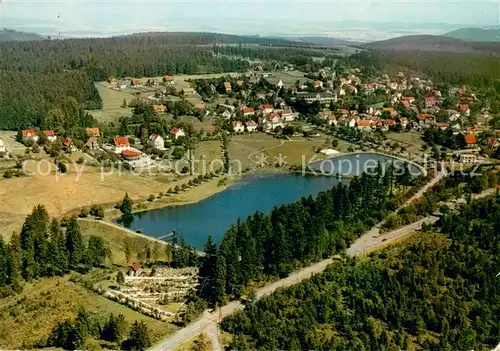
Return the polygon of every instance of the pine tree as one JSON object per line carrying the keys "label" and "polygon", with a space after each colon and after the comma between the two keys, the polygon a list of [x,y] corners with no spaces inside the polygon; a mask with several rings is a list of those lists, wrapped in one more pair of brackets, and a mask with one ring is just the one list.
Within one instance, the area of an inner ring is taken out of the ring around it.
{"label": "pine tree", "polygon": [[47,241],[47,229],[49,221],[49,217],[45,207],[38,205],[33,210],[31,214],[27,216],[22,228],[20,236],[22,255],[22,275],[26,280],[35,279],[42,275],[48,248]]}
{"label": "pine tree", "polygon": [[140,322],[136,321],[132,326],[130,332],[129,337],[127,341],[127,349],[141,351],[146,349],[152,345],[149,333],[147,326],[144,322]]}
{"label": "pine tree", "polygon": [[128,193],[126,193],[122,202],[120,206],[120,210],[123,214],[128,215],[126,214],[131,214],[133,206],[133,202],[128,195]]}
{"label": "pine tree", "polygon": [[69,257],[69,264],[74,267],[79,265],[83,261],[84,257],[84,250],[85,250],[80,230],[75,216],[69,221],[66,233],[66,247]]}
{"label": "pine tree", "polygon": [[209,235],[206,242],[204,251],[205,255],[204,255],[202,263],[199,270],[199,286],[200,288],[199,295],[203,298],[210,302],[213,302],[213,298],[214,280],[216,271],[217,253],[217,247],[213,241],[212,236]]}
{"label": "pine tree", "polygon": [[214,301],[220,302],[224,299],[226,292],[226,284],[227,286],[226,280],[227,272],[226,263],[225,259],[223,255],[218,255],[216,263],[216,269],[214,282],[213,297]]}
{"label": "pine tree", "polygon": [[96,267],[104,263],[107,256],[107,251],[103,239],[95,236],[91,236],[88,241],[87,246],[85,258],[88,265]]}
{"label": "pine tree", "polygon": [[117,315],[111,314],[105,324],[102,330],[101,335],[101,339],[113,342],[117,342],[120,343],[123,339],[125,335],[126,331],[128,327],[124,317],[122,314]]}
{"label": "pine tree", "polygon": [[124,98],[122,103],[121,106],[122,108],[126,108],[127,106],[127,102],[125,98]]}

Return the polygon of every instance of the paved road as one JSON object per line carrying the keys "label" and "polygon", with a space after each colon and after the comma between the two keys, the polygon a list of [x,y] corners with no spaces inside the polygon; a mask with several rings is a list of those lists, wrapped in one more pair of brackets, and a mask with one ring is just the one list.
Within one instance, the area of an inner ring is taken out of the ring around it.
{"label": "paved road", "polygon": [[[206,311],[200,319],[173,334],[169,336],[151,349],[155,351],[169,351],[182,344],[201,332],[207,332],[208,328],[214,328],[219,320],[236,312],[243,309],[243,305],[238,301],[232,301],[227,304],[215,312],[210,313]],[[421,228],[423,223],[432,223],[436,221],[437,217],[430,216],[413,223],[390,232],[379,234],[377,227],[375,236],[372,229],[356,240],[347,250],[347,254],[353,257],[374,249],[381,245],[389,243]],[[324,271],[334,260],[329,258],[307,267],[275,282],[261,288],[256,291],[256,295],[257,299],[270,294],[279,288],[291,286],[310,277],[314,274]],[[413,197],[402,206],[405,206],[424,194],[426,191],[443,178],[444,174],[440,173],[425,186]],[[210,334],[213,340],[213,330]]]}

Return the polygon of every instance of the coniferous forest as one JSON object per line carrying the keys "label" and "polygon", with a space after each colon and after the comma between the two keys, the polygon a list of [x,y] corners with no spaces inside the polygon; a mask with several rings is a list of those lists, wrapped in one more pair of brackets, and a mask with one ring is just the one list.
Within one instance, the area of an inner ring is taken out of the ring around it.
{"label": "coniferous forest", "polygon": [[317,261],[344,250],[362,233],[384,218],[391,211],[397,209],[398,201],[392,194],[394,189],[408,186],[417,180],[411,179],[408,173],[402,172],[401,176],[395,177],[393,172],[384,172],[380,166],[379,171],[372,175],[364,173],[359,177],[354,178],[348,185],[340,183],[331,190],[320,193],[315,199],[309,197],[288,205],[277,207],[268,215],[258,212],[243,221],[239,221],[226,232],[218,250],[210,240],[205,247],[206,255],[200,269],[199,296],[211,303],[221,302],[241,296],[245,287],[251,282],[265,279],[270,276],[284,277],[304,263]]}
{"label": "coniferous forest", "polygon": [[2,80],[0,87],[0,129],[14,129],[33,127],[44,128],[46,119],[50,112],[59,109],[70,98],[75,100],[83,109],[97,109],[102,107],[102,101],[93,83],[104,80],[111,76],[119,78],[127,77],[162,76],[166,74],[180,74],[209,73],[243,71],[249,67],[247,61],[214,55],[211,44],[246,43],[265,44],[285,42],[278,40],[206,33],[152,33],[108,38],[93,38],[0,43],[2,55],[0,62],[0,73]]}
{"label": "coniferous forest", "polygon": [[498,344],[500,332],[500,277],[495,277],[500,270],[500,202],[490,199],[465,204],[459,213],[449,213],[440,221],[441,234],[422,233],[406,245],[384,250],[360,261],[349,260],[333,265],[324,273],[316,276],[306,282],[278,292],[257,302],[248,301],[244,311],[228,318],[223,323],[223,329],[233,334],[232,350],[258,349],[263,350],[285,349],[290,350],[410,350],[414,349],[437,350],[490,350]]}
{"label": "coniferous forest", "polygon": [[60,276],[67,274],[70,270],[85,271],[92,267],[98,267],[103,264],[107,254],[107,249],[102,239],[92,236],[85,242],[82,237],[76,218],[71,218],[66,223],[61,223],[55,219],[51,220],[45,208],[39,205],[33,209],[32,213],[26,218],[20,234],[13,233],[8,243],[4,242],[0,237],[0,297],[9,295],[22,289],[21,280],[29,281],[43,277]]}

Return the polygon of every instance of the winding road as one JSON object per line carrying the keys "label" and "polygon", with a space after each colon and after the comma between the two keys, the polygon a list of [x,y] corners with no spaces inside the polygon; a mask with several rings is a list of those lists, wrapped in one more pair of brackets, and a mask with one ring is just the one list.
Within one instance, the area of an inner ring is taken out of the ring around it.
{"label": "winding road", "polygon": [[[169,351],[173,350],[180,345],[188,341],[201,332],[207,333],[212,341],[214,350],[220,350],[220,345],[217,337],[217,324],[224,318],[234,313],[243,309],[243,304],[238,301],[232,301],[213,312],[205,311],[201,318],[166,338],[150,349],[156,351]],[[348,248],[346,253],[351,257],[355,257],[375,249],[421,229],[423,223],[432,223],[436,222],[438,217],[430,216],[390,232],[379,234],[380,224],[364,234],[359,238]],[[331,264],[336,261],[332,258],[328,258],[312,265],[290,274],[288,277],[284,278],[256,290],[256,298],[259,299],[274,292],[275,290],[293,285],[311,277],[313,275],[322,272]],[[433,179],[422,188],[415,195],[402,205],[402,207],[406,206],[420,197],[428,190],[444,177],[445,173],[438,173]],[[482,197],[492,193],[487,191],[477,197]]]}

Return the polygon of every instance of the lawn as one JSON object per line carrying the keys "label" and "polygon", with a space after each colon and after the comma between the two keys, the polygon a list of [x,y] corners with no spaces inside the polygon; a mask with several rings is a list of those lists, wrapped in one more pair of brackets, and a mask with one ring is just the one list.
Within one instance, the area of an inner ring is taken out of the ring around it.
{"label": "lawn", "polygon": [[281,71],[277,72],[274,72],[274,76],[266,78],[269,82],[273,84],[277,84],[280,80],[285,84],[294,84],[298,79],[301,83],[305,83],[311,81],[311,79],[304,77],[304,73],[299,71],[289,71],[287,72]]}
{"label": "lawn", "polygon": [[422,151],[422,146],[424,143],[421,138],[421,134],[416,132],[406,132],[402,133],[392,132],[387,132],[387,139],[389,140],[398,142],[401,146],[407,148],[408,152],[413,153],[417,152]]}
{"label": "lawn", "polygon": [[127,91],[122,91],[116,90],[109,88],[102,83],[94,83],[102,99],[103,103],[103,108],[99,110],[95,110],[89,111],[99,122],[109,122],[118,120],[119,117],[124,116],[130,116],[132,113],[130,108],[122,108],[121,106],[125,98],[128,104],[133,98],[133,95]]}
{"label": "lawn", "polygon": [[152,339],[156,341],[173,332],[175,327],[167,323],[161,322],[143,315],[117,303],[107,299],[87,290],[80,285],[70,282],[68,276],[64,277],[44,278],[34,282],[26,284],[22,293],[17,295],[4,298],[0,300],[0,349],[27,349],[32,348],[38,342],[47,338],[57,323],[68,319],[74,319],[79,309],[83,307],[90,312],[105,316],[111,313],[124,315],[126,320],[130,324],[137,320],[146,322],[151,332]]}

